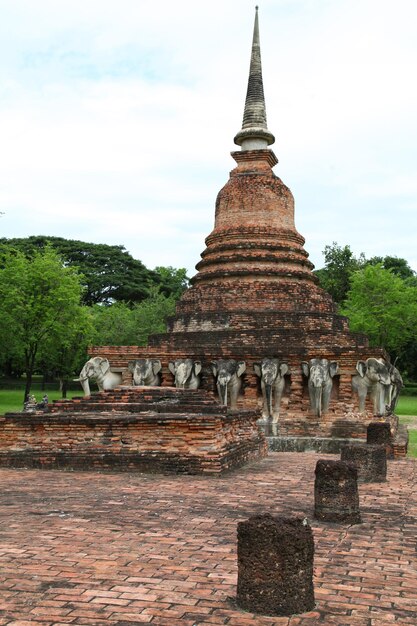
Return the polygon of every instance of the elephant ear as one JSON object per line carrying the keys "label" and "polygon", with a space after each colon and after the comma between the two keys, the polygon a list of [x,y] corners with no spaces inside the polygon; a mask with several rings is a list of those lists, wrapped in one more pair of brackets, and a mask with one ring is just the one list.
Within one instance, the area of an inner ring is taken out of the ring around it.
{"label": "elephant ear", "polygon": [[175,363],[172,361],[171,360],[168,364],[168,368],[171,373],[175,376]]}
{"label": "elephant ear", "polygon": [[108,359],[104,358],[103,358],[99,366],[99,368],[103,376],[110,370],[110,364]]}
{"label": "elephant ear", "polygon": [[195,361],[193,366],[194,372],[194,373],[197,377],[200,373],[202,369],[202,366],[201,361]]}
{"label": "elephant ear", "polygon": [[301,363],[301,367],[303,375],[307,378],[309,377],[309,372],[310,368],[309,367],[309,363],[305,361],[304,361]]}
{"label": "elephant ear", "polygon": [[289,372],[289,368],[288,364],[282,362],[279,368],[279,369],[281,376],[283,376]]}
{"label": "elephant ear", "polygon": [[331,361],[329,367],[329,373],[332,378],[339,372],[339,367],[338,362],[335,361]]}
{"label": "elephant ear", "polygon": [[356,365],[356,369],[361,377],[363,378],[365,375],[366,374],[367,366],[366,362],[362,360],[358,360]]}
{"label": "elephant ear", "polygon": [[262,373],[261,371],[261,367],[260,363],[254,363],[253,366],[253,368],[255,372],[256,376],[261,377]]}
{"label": "elephant ear", "polygon": [[236,373],[237,377],[240,377],[246,370],[246,363],[243,361],[239,361],[237,364]]}
{"label": "elephant ear", "polygon": [[136,360],[132,360],[128,362],[128,370],[132,373],[134,373],[136,365]]}
{"label": "elephant ear", "polygon": [[218,362],[216,361],[212,361],[210,365],[211,365],[212,372],[215,378],[218,374]]}
{"label": "elephant ear", "polygon": [[161,369],[162,367],[161,361],[159,359],[155,359],[153,360],[152,361],[152,370],[155,376]]}

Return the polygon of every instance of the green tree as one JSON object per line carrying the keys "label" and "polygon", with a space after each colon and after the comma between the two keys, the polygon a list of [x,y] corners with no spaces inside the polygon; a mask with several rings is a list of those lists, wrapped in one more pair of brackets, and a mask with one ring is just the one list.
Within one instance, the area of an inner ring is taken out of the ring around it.
{"label": "green tree", "polygon": [[176,300],[180,298],[182,294],[189,286],[189,280],[187,276],[185,267],[177,269],[170,266],[165,267],[161,266],[157,266],[154,270],[155,274],[156,274],[160,293],[167,297],[173,296]]}
{"label": "green tree", "polygon": [[384,347],[394,357],[403,355],[407,345],[417,335],[417,288],[409,285],[391,270],[384,269],[381,264],[372,265],[370,264],[352,274],[350,289],[341,311],[345,315],[349,318],[351,330],[367,333],[371,345]]}
{"label": "green tree", "polygon": [[362,253],[357,259],[348,245],[341,247],[335,242],[331,245],[327,245],[323,252],[325,260],[325,267],[315,271],[315,275],[319,278],[320,286],[331,295],[334,301],[340,305],[345,300],[350,284],[350,279],[353,273],[365,265],[365,258]]}
{"label": "green tree", "polygon": [[0,273],[0,344],[2,348],[20,356],[23,360],[26,376],[25,401],[30,393],[33,375],[40,360],[50,345],[61,346],[68,346],[72,340],[73,329],[80,331],[85,323],[85,316],[81,304],[82,288],[80,276],[74,268],[64,267],[60,258],[55,251],[48,247],[43,250],[35,252],[29,260],[22,252],[14,251],[3,255]]}
{"label": "green tree", "polygon": [[168,297],[159,292],[158,288],[154,288],[148,298],[142,302],[136,304],[132,307],[124,303],[116,303],[107,307],[96,305],[92,310],[94,330],[92,340],[95,345],[146,345],[149,335],[165,332],[167,318],[175,313],[175,299],[172,295]]}
{"label": "green tree", "polygon": [[96,244],[56,237],[38,236],[32,236],[27,238],[18,239],[0,239],[0,247],[4,249],[13,249],[22,251],[29,259],[37,252],[50,246],[58,253],[68,267],[77,268],[83,276],[83,303],[89,306],[97,303],[110,304],[115,301],[140,302],[148,296],[150,287],[159,281],[158,275],[145,267],[141,261],[135,259],[120,245]]}
{"label": "green tree", "polygon": [[375,256],[366,261],[367,264],[375,265],[380,264],[384,269],[393,271],[391,272],[397,276],[398,276],[404,280],[414,279],[416,276],[416,272],[413,271],[409,264],[407,260],[399,257],[393,256],[388,256],[383,257]]}

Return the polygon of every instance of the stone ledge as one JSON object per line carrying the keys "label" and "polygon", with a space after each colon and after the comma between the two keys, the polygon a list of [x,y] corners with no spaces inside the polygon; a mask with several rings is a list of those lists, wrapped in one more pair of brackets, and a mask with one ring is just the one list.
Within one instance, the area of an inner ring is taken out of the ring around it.
{"label": "stone ledge", "polygon": [[272,436],[266,438],[268,445],[269,451],[274,452],[316,452],[330,454],[339,454],[343,445],[350,444],[365,443],[365,440],[346,438],[328,438],[310,437],[280,436]]}

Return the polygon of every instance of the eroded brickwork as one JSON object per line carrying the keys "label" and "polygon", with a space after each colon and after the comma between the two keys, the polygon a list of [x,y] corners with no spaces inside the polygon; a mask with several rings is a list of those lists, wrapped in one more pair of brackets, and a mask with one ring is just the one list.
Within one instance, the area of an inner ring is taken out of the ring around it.
{"label": "eroded brickwork", "polygon": [[112,391],[94,394],[88,398],[58,401],[51,407],[51,413],[23,414],[8,414],[0,420],[0,466],[85,469],[114,469],[130,471],[218,475],[266,455],[266,440],[256,423],[257,415],[252,411],[228,412],[215,402],[210,394],[172,388],[121,388]]}

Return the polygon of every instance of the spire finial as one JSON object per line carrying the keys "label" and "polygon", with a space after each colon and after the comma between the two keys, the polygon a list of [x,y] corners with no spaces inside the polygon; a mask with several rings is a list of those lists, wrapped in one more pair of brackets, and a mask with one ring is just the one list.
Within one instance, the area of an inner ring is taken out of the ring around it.
{"label": "spire finial", "polygon": [[263,86],[260,45],[258,17],[258,6],[256,6],[255,20],[253,34],[251,58],[249,75],[242,128],[240,132],[235,136],[234,141],[237,145],[240,145],[242,150],[265,149],[269,145],[274,143],[275,139],[267,128],[266,111]]}

